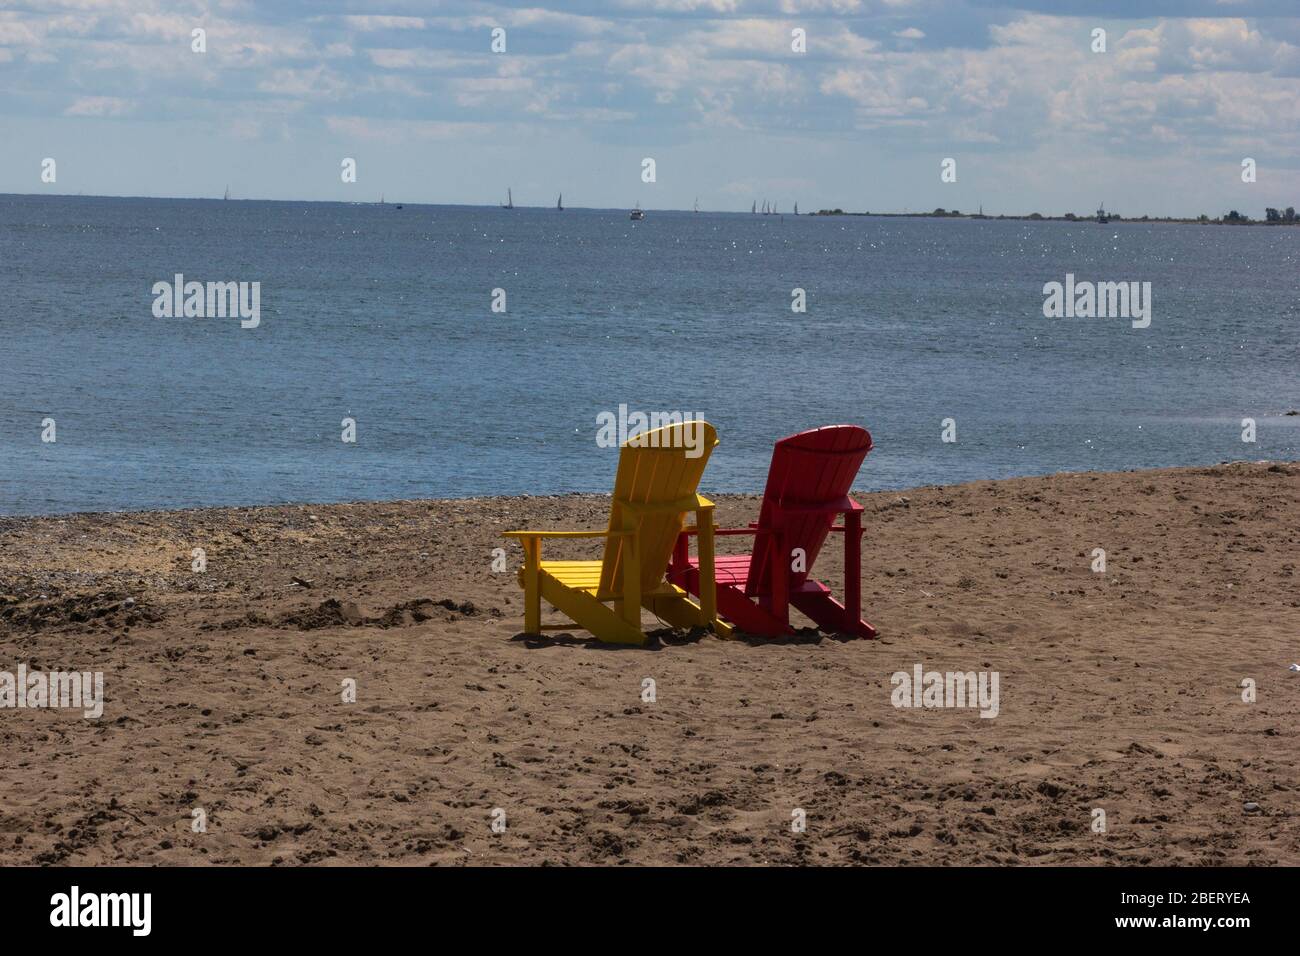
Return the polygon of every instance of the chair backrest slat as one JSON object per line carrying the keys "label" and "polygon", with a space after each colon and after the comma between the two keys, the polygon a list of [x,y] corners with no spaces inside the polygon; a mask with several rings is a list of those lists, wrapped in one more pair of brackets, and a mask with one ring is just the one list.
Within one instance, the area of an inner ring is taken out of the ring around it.
{"label": "chair backrest slat", "polygon": [[[872,444],[870,433],[857,425],[836,425],[809,430],[785,438],[776,443],[760,513],[754,551],[745,590],[750,597],[770,594],[772,587],[771,532],[779,526],[783,539],[783,571],[788,572],[791,590],[804,583],[836,517],[832,514],[801,514],[788,510],[795,507],[817,507],[840,500],[847,494]],[[806,571],[790,572],[792,553],[796,548],[804,550]]]}
{"label": "chair backrest slat", "polygon": [[[663,504],[683,500],[696,493],[704,470],[717,439],[715,429],[705,421],[688,421],[669,425],[630,437],[621,449],[612,502],[609,531],[624,530],[625,517],[630,516],[637,531],[640,554],[642,593],[661,585],[675,543],[684,524],[685,509],[637,513],[626,506]],[[598,597],[605,600],[622,594],[624,549],[630,545],[629,538],[611,537],[607,541],[603,559]]]}

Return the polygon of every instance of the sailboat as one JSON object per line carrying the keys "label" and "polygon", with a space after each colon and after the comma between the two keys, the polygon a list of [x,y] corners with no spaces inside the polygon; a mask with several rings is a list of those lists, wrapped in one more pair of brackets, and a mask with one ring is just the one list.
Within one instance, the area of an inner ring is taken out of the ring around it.
{"label": "sailboat", "polygon": [[512,192],[510,188],[508,188],[508,196],[507,203],[503,204],[501,208],[506,209],[514,209],[513,203]]}
{"label": "sailboat", "polygon": [[757,214],[757,201],[754,201],[751,208],[751,214]]}
{"label": "sailboat", "polygon": [[564,208],[562,204],[562,192],[557,199],[557,211],[564,211]]}
{"label": "sailboat", "polygon": [[223,198],[225,200],[230,200],[230,192],[227,184]]}
{"label": "sailboat", "polygon": [[1104,209],[1104,203],[1102,203],[1096,213],[1096,222],[1100,224],[1108,224],[1109,218]]}
{"label": "sailboat", "polygon": [[386,204],[385,199],[385,197],[383,193],[381,193],[381,197],[380,204]]}
{"label": "sailboat", "polygon": [[798,217],[798,213],[799,215],[797,201],[796,203],[795,201],[793,214]]}
{"label": "sailboat", "polygon": [[698,197],[695,198],[693,209],[694,214],[699,212],[698,203]]}

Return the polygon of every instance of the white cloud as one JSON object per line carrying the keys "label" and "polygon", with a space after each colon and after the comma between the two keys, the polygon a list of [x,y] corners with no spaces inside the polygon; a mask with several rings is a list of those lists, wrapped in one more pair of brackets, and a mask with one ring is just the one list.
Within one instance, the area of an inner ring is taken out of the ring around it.
{"label": "white cloud", "polygon": [[341,18],[345,24],[353,29],[367,32],[383,30],[398,30],[402,29],[421,30],[425,28],[425,19],[417,17],[374,15],[347,15]]}
{"label": "white cloud", "polygon": [[[562,123],[613,139],[612,125],[711,143],[708,129],[784,135],[794,128],[852,135],[855,130],[905,128],[908,144],[968,143],[1005,151],[1064,145],[1081,136],[1137,149],[1162,144],[1195,155],[1215,155],[1265,130],[1274,162],[1300,163],[1300,31],[1271,20],[1236,17],[1104,22],[1112,34],[1109,54],[1088,49],[1095,18],[989,11],[970,0],[632,0],[586,6],[587,15],[539,0],[522,7],[445,2],[428,16],[330,14],[293,22],[263,14],[263,3],[241,0],[179,13],[169,0],[48,0],[53,11],[0,10],[0,53],[10,94],[0,112],[55,96],[50,112],[71,117],[136,118],[170,113],[198,119],[240,114],[248,137],[269,130],[290,139],[308,124],[344,124],[370,138],[438,138],[449,130]],[[959,43],[945,45],[947,2],[956,10],[980,13],[953,22],[987,24],[987,36],[968,26]],[[510,30],[508,55],[490,54],[487,31],[498,24]],[[208,29],[208,54],[191,54],[188,33],[196,22]],[[790,51],[793,26],[808,30],[808,54]],[[413,3],[386,8],[420,12]]]}
{"label": "white cloud", "polygon": [[450,72],[457,70],[467,70],[481,64],[482,60],[473,56],[449,54],[440,50],[417,48],[391,49],[384,48],[366,50],[369,59],[377,66],[386,69]]}
{"label": "white cloud", "polygon": [[696,12],[733,13],[740,9],[742,0],[617,0],[617,6],[623,9],[649,13],[691,13]]}
{"label": "white cloud", "polygon": [[342,76],[331,71],[323,64],[307,68],[288,68],[275,70],[256,85],[258,90],[280,96],[317,98],[338,98],[352,91],[355,87]]}
{"label": "white cloud", "polygon": [[1273,67],[1279,54],[1285,55],[1290,46],[1284,42],[1267,40],[1260,32],[1241,19],[1163,20],[1151,28],[1132,30],[1122,36],[1116,45],[1124,64],[1130,69],[1167,73],[1202,71],[1228,71],[1267,72]]}
{"label": "white cloud", "polygon": [[345,137],[392,143],[397,143],[415,140],[458,142],[492,132],[494,127],[487,123],[404,120],[378,120],[367,117],[339,115],[326,117],[326,126],[332,133]]}
{"label": "white cloud", "polygon": [[121,116],[127,114],[133,109],[135,104],[130,100],[115,97],[103,96],[80,97],[63,112],[65,116],[94,117]]}

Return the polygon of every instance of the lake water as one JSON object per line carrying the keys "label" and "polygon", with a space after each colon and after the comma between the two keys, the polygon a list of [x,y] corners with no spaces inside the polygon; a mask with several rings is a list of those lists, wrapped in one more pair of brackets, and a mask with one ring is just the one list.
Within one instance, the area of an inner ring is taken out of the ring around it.
{"label": "lake water", "polygon": [[[1300,229],[649,212],[643,223],[611,211],[0,196],[0,514],[609,490],[618,451],[596,446],[597,415],[619,409],[697,413],[716,425],[721,441],[705,475],[704,491],[761,491],[774,439],[819,424],[859,422],[876,438],[856,485],[868,490],[1020,475],[1300,457],[1300,376]],[[1044,318],[1043,285],[1068,274],[1087,280],[1152,282],[1152,325],[1135,330],[1127,319]],[[152,286],[177,274],[199,281],[260,281],[261,324],[244,330],[236,318],[155,318]],[[791,289],[806,289],[807,313],[791,312]],[[340,441],[344,417],[356,419],[356,443]],[[1257,420],[1257,443],[1240,440],[1246,417]],[[506,290],[506,313],[490,311],[494,288]],[[940,441],[946,418],[956,420],[956,443]],[[55,419],[56,442],[41,441],[46,418]]]}

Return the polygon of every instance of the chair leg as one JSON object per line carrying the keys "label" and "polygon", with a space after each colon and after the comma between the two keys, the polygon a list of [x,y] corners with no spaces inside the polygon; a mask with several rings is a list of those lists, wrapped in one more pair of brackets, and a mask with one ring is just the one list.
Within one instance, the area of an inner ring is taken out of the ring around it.
{"label": "chair leg", "polygon": [[670,563],[669,576],[689,568],[689,542],[687,533],[684,531],[679,534],[674,546],[672,557]]}
{"label": "chair leg", "polygon": [[714,547],[713,508],[699,508],[696,513],[696,521],[698,532],[699,586],[700,607],[703,614],[710,623],[717,624],[717,607]]}
{"label": "chair leg", "polygon": [[541,591],[539,578],[540,564],[541,540],[537,538],[526,538],[522,541],[525,557],[524,580],[525,599],[524,622],[524,632],[530,634],[541,634]]}
{"label": "chair leg", "polygon": [[844,538],[845,552],[844,556],[845,578],[845,629],[849,632],[860,622],[861,613],[861,511],[850,511],[845,514],[845,527]]}

